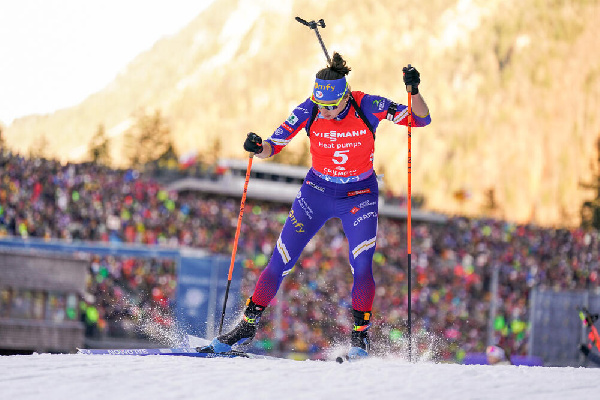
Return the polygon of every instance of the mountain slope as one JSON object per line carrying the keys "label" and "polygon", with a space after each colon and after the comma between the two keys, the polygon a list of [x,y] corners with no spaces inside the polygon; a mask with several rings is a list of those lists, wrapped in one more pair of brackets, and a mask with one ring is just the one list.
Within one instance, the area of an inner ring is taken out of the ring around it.
{"label": "mountain slope", "polygon": [[[366,2],[354,0],[344,2],[324,1],[264,1],[218,0],[178,34],[158,42],[151,50],[139,55],[105,90],[95,93],[79,105],[47,116],[32,116],[17,120],[5,131],[8,146],[25,153],[44,137],[48,143],[47,154],[66,160],[80,160],[99,124],[104,124],[112,139],[113,160],[123,161],[122,133],[140,113],[159,109],[169,120],[177,150],[208,150],[220,139],[224,157],[245,157],[241,144],[248,130],[268,136],[310,92],[316,71],[326,65],[324,56],[313,32],[293,20],[297,14],[308,20],[324,18],[328,27],[320,30],[330,54],[339,50],[353,69],[348,80],[354,89],[382,95],[403,103],[407,102],[400,69],[409,62],[422,72],[421,91],[430,106],[433,122],[429,127],[412,131],[412,191],[425,194],[428,208],[450,213],[487,214],[517,221],[531,221],[546,225],[578,224],[580,204],[595,193],[580,189],[579,181],[592,181],[592,167],[596,167],[596,141],[600,133],[600,59],[595,55],[600,47],[596,26],[600,18],[600,0],[565,1],[561,0],[430,0],[426,6],[407,1]],[[397,192],[406,191],[407,129],[383,123],[378,131],[376,162],[378,173],[384,173],[387,186]],[[300,134],[285,151],[300,153],[306,145],[306,137]],[[496,209],[489,209],[489,197],[492,190]],[[459,192],[470,194],[464,201],[453,195]]]}

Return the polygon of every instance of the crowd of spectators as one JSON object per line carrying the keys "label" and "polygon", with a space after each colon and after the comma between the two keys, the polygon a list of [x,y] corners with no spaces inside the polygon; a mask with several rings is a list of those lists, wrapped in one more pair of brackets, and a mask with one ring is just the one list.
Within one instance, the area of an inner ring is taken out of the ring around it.
{"label": "crowd of spectators", "polygon": [[88,298],[83,298],[80,304],[82,321],[86,324],[86,335],[90,337],[130,337],[160,339],[176,326],[172,311],[177,282],[175,261],[167,259],[148,259],[93,255],[90,261],[90,273],[87,277]]}
{"label": "crowd of spectators", "polygon": [[[486,348],[493,273],[498,275],[497,314],[494,322],[494,341],[509,349],[512,354],[526,354],[529,328],[528,302],[530,290],[536,286],[561,290],[598,288],[599,258],[598,231],[577,229],[551,229],[496,220],[449,217],[445,223],[413,222],[412,254],[413,280],[412,292],[413,330],[420,346],[426,348],[434,343],[441,359],[460,361],[466,352],[483,352]],[[0,236],[109,242],[113,241],[151,245],[199,247],[221,254],[231,254],[239,210],[239,199],[190,192],[182,193],[168,192],[156,181],[131,170],[115,170],[92,164],[62,164],[57,161],[27,158],[5,152],[0,155]],[[347,342],[352,324],[350,308],[352,278],[348,261],[348,247],[339,221],[331,219],[311,241],[264,317],[254,345],[269,350],[306,353],[318,359],[330,348]],[[174,325],[172,309],[177,284],[174,263],[167,260],[124,259],[93,256],[90,265],[87,302],[82,298],[82,320],[92,309],[89,335],[133,335],[143,319],[167,326]],[[374,352],[401,351],[405,346],[408,296],[406,230],[405,221],[380,216],[374,270],[377,285],[372,333]],[[289,204],[254,202],[248,200],[237,253],[245,259],[242,294],[248,296],[270,256],[289,209]]]}

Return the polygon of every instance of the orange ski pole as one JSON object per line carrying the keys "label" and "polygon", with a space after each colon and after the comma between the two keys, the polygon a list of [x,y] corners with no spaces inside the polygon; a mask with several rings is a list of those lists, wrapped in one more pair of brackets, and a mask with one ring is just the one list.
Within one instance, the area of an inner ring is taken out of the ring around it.
{"label": "orange ski pole", "polygon": [[237,249],[238,241],[241,228],[247,191],[250,175],[254,153],[250,153],[248,163],[243,191],[242,196],[239,215],[237,225],[234,241],[231,259],[228,276],[228,280],[225,295],[221,318],[219,328],[219,335],[221,335],[222,331],[225,314],[226,310],[226,306],[231,283]]}
{"label": "orange ski pole", "polygon": [[[412,362],[412,320],[411,322],[412,302],[412,278],[411,255],[411,176],[411,137],[412,115],[412,85],[406,85],[406,89],[408,93],[408,121],[407,125],[408,131],[408,170],[407,193],[407,249],[408,271],[408,350],[409,362]],[[411,65],[409,63],[408,68],[410,69]]]}

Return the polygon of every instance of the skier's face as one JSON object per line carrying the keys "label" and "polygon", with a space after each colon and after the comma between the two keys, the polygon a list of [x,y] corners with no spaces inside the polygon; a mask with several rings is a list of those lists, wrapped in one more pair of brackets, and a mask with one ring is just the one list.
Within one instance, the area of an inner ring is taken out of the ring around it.
{"label": "skier's face", "polygon": [[348,95],[346,95],[337,106],[333,106],[327,107],[320,105],[318,105],[320,112],[323,117],[324,118],[328,120],[332,119],[338,116],[341,111],[344,110],[348,100]]}

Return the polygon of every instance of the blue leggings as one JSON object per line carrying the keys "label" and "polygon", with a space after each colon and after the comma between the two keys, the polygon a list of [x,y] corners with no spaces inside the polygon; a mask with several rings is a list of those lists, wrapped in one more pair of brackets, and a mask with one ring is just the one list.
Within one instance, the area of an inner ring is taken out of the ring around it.
{"label": "blue leggings", "polygon": [[[328,182],[316,176],[311,168],[293,204],[277,242],[276,247],[268,264],[261,274],[255,288],[252,299],[255,303],[266,307],[275,296],[284,277],[292,270],[302,251],[310,240],[329,219],[334,218],[340,219],[349,244],[349,259],[353,274],[352,307],[359,311],[371,311],[375,289],[372,268],[372,261],[376,244],[378,212],[378,188],[375,174],[360,182],[341,184]],[[321,246],[328,246],[326,242]]]}

